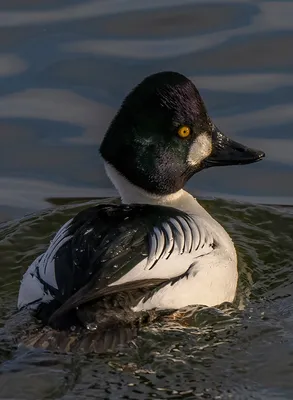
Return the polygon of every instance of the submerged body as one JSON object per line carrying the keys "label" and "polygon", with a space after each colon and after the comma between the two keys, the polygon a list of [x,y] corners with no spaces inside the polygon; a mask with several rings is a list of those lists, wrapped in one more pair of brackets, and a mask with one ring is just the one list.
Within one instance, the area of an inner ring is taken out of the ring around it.
{"label": "submerged body", "polygon": [[190,305],[216,306],[223,302],[232,302],[235,296],[237,284],[237,255],[232,241],[225,229],[187,192],[183,190],[184,183],[195,173],[204,168],[216,165],[243,164],[258,161],[264,156],[262,152],[250,149],[230,140],[217,129],[208,116],[201,98],[191,81],[178,73],[167,72],[153,75],[145,79],[125,100],[105,135],[100,151],[105,163],[106,172],[121,196],[122,205],[101,205],[84,210],[64,225],[56,235],[46,252],[35,260],[24,275],[19,292],[18,307],[33,310],[38,318],[44,323],[60,330],[67,329],[72,325],[108,330],[115,325],[131,324],[147,312],[154,310],[174,310]]}

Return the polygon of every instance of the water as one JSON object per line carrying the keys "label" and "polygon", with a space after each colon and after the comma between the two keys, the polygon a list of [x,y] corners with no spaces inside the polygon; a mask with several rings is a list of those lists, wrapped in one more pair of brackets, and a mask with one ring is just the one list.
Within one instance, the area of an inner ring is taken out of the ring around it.
{"label": "water", "polygon": [[[0,398],[7,399],[147,399],[205,398],[218,399],[291,399],[293,395],[292,371],[293,311],[291,298],[293,281],[292,265],[293,207],[293,144],[292,137],[293,103],[292,2],[288,1],[148,1],[98,1],[6,0],[0,4],[0,222],[0,302]],[[205,206],[226,228],[235,242],[239,256],[240,280],[235,304],[222,306],[219,310],[185,309],[186,328],[170,322],[146,328],[137,340],[118,354],[99,357],[54,354],[42,351],[17,348],[14,339],[32,324],[26,317],[14,315],[20,276],[32,260],[45,249],[53,233],[69,218],[83,208],[100,201],[87,199],[116,196],[103,170],[97,149],[108,123],[128,90],[149,73],[171,69],[184,73],[196,83],[216,124],[232,138],[265,151],[268,159],[255,165],[205,170],[189,182],[188,189],[202,198]]]}

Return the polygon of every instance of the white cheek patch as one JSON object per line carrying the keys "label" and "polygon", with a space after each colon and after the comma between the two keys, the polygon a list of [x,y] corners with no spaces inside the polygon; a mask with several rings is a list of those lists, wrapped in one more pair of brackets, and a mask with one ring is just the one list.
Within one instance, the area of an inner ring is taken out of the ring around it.
{"label": "white cheek patch", "polygon": [[211,154],[212,148],[212,143],[211,139],[208,135],[207,133],[201,133],[195,140],[191,146],[189,152],[187,160],[189,164],[193,166],[197,165]]}

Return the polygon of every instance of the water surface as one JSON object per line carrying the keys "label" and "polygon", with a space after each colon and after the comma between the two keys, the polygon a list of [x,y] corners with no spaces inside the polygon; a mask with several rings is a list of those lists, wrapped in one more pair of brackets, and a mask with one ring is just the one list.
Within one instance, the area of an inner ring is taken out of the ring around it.
{"label": "water surface", "polygon": [[[5,0],[0,5],[0,220],[0,302],[0,397],[4,399],[74,399],[107,398],[111,399],[184,398],[291,399],[293,395],[292,368],[293,319],[291,295],[292,291],[293,182],[293,72],[293,22],[293,5],[292,1],[172,0],[166,1],[52,0]],[[235,305],[222,305],[219,310],[188,310],[190,328],[184,328],[175,323],[151,327],[143,331],[137,341],[118,354],[103,357],[67,356],[16,347],[13,338],[28,326],[14,315],[20,276],[32,260],[45,249],[52,235],[71,216],[91,204],[85,199],[117,196],[105,174],[98,152],[98,146],[111,119],[126,93],[145,76],[161,70],[175,70],[189,76],[197,85],[216,124],[232,138],[265,151],[267,160],[250,166],[217,168],[201,172],[188,183],[189,191],[203,199],[203,204],[228,230],[236,244],[239,256],[240,281]]]}

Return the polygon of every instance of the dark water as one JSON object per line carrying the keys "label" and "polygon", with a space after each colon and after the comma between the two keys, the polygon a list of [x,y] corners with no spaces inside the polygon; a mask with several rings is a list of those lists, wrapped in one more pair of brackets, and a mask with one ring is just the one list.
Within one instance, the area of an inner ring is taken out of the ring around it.
{"label": "dark water", "polygon": [[[291,296],[293,287],[293,204],[293,71],[293,1],[233,1],[159,0],[155,1],[71,0],[3,0],[0,5],[0,222],[0,345],[0,399],[148,399],[210,398],[218,399],[293,399],[293,309]],[[117,195],[105,175],[97,148],[111,117],[130,88],[150,73],[171,69],[186,74],[196,83],[216,124],[233,138],[266,151],[267,160],[251,166],[212,169],[195,176],[189,184],[189,190],[203,198],[205,206],[227,229],[235,241],[239,255],[240,278],[237,298],[234,305],[224,305],[218,310],[186,310],[189,328],[171,324],[153,326],[143,331],[137,340],[118,354],[101,357],[66,356],[15,347],[13,339],[32,322],[14,315],[20,276],[32,260],[45,249],[52,235],[62,223],[88,204],[84,199]]]}

